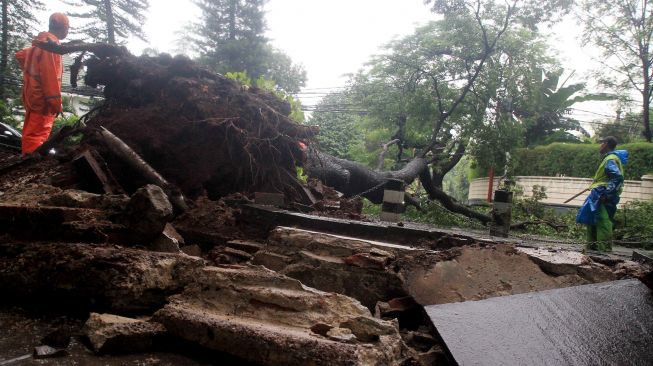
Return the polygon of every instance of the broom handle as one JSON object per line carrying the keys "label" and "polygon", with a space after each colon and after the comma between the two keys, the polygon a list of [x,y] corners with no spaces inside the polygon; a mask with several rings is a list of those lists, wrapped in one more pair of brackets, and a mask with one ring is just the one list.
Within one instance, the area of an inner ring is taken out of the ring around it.
{"label": "broom handle", "polygon": [[564,202],[565,203],[567,203],[571,201],[579,196],[589,190],[589,188],[587,188],[583,190],[575,195]]}

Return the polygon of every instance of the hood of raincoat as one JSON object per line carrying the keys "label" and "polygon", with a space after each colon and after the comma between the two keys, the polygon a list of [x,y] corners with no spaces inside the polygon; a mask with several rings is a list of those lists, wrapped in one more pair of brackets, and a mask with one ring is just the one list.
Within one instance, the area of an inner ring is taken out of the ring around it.
{"label": "hood of raincoat", "polygon": [[38,44],[36,43],[41,43],[50,41],[54,42],[58,44],[59,43],[59,39],[53,34],[48,32],[40,32],[36,38],[32,41],[32,46],[36,46]]}
{"label": "hood of raincoat", "polygon": [[613,154],[620,158],[622,165],[627,165],[629,156],[629,154],[627,150],[615,150],[607,154]]}

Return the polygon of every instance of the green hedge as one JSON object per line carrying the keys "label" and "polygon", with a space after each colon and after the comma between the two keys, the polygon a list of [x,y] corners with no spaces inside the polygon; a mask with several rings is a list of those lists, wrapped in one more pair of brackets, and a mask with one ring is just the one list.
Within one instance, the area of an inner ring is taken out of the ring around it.
{"label": "green hedge", "polygon": [[[519,149],[513,157],[512,176],[556,176],[563,175],[569,177],[583,177],[592,178],[601,160],[598,144],[577,144],[556,143],[529,149]],[[629,159],[628,164],[625,168],[625,180],[640,180],[642,175],[653,174],[653,144],[642,142],[618,145],[617,149],[624,149],[629,151]],[[487,172],[482,172],[475,170],[469,176],[480,177],[487,176]]]}

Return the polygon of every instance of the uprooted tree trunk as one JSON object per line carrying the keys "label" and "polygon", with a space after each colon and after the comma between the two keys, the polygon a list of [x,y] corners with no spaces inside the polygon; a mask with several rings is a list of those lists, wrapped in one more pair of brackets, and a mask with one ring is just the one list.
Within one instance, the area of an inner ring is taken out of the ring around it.
{"label": "uprooted tree trunk", "polygon": [[399,179],[408,184],[419,178],[428,194],[429,198],[438,200],[448,210],[476,219],[486,224],[492,220],[490,216],[481,213],[458,203],[432,182],[429,162],[423,158],[415,158],[400,170],[383,172],[373,170],[359,163],[337,158],[321,152],[311,149],[306,163],[309,176],[319,179],[349,197],[354,196],[362,196],[377,204],[382,204],[384,185],[388,179]]}
{"label": "uprooted tree trunk", "polygon": [[[431,198],[439,200],[449,210],[475,218],[484,223],[491,221],[489,217],[457,203],[441,189],[441,177],[455,165],[464,151],[464,144],[460,144],[451,161],[433,174],[426,156],[415,158],[398,171],[378,172],[358,163],[336,158],[311,148],[304,155],[297,142],[303,139],[310,139],[317,133],[316,129],[294,123],[287,117],[290,112],[289,106],[271,94],[254,88],[243,88],[232,81],[203,69],[185,57],[134,57],[123,48],[102,44],[71,44],[59,45],[48,43],[39,46],[53,52],[64,53],[88,51],[96,55],[87,61],[86,85],[104,85],[106,104],[87,120],[90,129],[105,127],[129,145],[167,180],[176,185],[188,196],[193,197],[206,192],[212,199],[234,192],[272,189],[292,196],[293,187],[288,182],[288,177],[293,177],[295,165],[299,165],[303,155],[308,174],[333,187],[347,196],[362,196],[377,204],[383,202],[383,184],[389,179],[399,179],[408,184],[419,178]],[[122,171],[130,180],[128,167],[118,165],[117,171]],[[89,133],[86,142],[98,145]]]}

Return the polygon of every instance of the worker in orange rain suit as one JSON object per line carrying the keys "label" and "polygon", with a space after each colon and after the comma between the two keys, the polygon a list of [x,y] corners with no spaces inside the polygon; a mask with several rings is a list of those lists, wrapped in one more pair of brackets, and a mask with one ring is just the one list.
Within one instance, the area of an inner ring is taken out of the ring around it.
{"label": "worker in orange rain suit", "polygon": [[53,42],[58,43],[68,35],[69,21],[66,15],[59,13],[53,13],[49,19],[49,31],[40,33],[29,48],[22,49],[15,54],[23,73],[23,102],[26,113],[22,141],[22,154],[28,154],[32,153],[47,140],[50,134],[56,115],[62,111],[61,87],[63,68],[61,55],[49,52],[37,47],[37,43]]}

